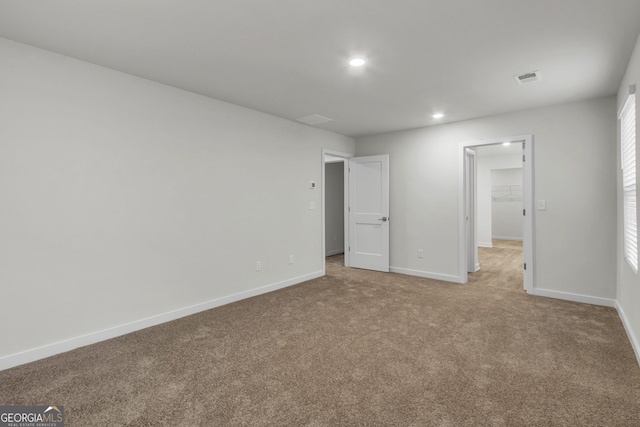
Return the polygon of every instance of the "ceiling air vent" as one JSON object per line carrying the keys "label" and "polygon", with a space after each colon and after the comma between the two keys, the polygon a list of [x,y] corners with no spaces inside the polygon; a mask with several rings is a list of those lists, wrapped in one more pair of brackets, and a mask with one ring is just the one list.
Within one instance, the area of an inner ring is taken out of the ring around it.
{"label": "ceiling air vent", "polygon": [[515,81],[520,85],[522,85],[537,82],[541,80],[541,73],[538,71],[534,71],[532,72],[526,73],[519,75],[514,76]]}
{"label": "ceiling air vent", "polygon": [[328,122],[333,121],[333,119],[317,114],[310,114],[308,115],[296,118],[295,120],[299,122],[314,126],[317,125]]}

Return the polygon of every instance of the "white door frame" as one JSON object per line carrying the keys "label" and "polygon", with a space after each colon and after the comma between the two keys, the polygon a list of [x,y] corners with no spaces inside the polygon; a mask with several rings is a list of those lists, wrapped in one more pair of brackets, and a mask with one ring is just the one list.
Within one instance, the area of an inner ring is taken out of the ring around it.
{"label": "white door frame", "polygon": [[459,166],[459,248],[459,274],[462,283],[467,283],[468,279],[468,239],[466,231],[466,198],[467,194],[466,165],[466,149],[468,148],[486,145],[495,145],[507,142],[516,143],[524,143],[523,182],[523,203],[526,214],[524,218],[523,241],[523,257],[526,268],[523,272],[524,290],[531,294],[535,288],[534,275],[534,250],[535,246],[534,235],[534,140],[533,134],[524,134],[515,136],[485,140],[472,141],[460,143]]}
{"label": "white door frame", "polygon": [[476,152],[466,147],[465,154],[467,157],[465,164],[465,184],[467,189],[465,199],[466,204],[465,209],[467,241],[467,272],[474,272],[478,271],[480,267],[478,261],[477,228],[477,202],[475,204],[477,188],[476,178],[477,174],[476,169]]}
{"label": "white door frame", "polygon": [[347,212],[349,191],[348,186],[348,159],[355,156],[353,154],[322,148],[321,165],[321,186],[322,192],[321,196],[322,240],[322,274],[326,275],[326,260],[325,211],[325,156],[328,155],[330,156],[344,158],[344,208],[344,242],[345,252],[344,254],[345,266],[349,267],[349,251],[347,250],[349,242],[348,221],[348,210]]}

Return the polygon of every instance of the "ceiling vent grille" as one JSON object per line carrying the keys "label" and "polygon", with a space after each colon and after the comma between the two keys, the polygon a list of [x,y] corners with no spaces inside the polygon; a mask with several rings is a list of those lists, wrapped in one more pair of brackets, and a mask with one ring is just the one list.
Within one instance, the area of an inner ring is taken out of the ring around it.
{"label": "ceiling vent grille", "polygon": [[310,114],[308,115],[296,118],[295,120],[299,122],[314,126],[332,121],[333,121],[333,119],[317,114]]}
{"label": "ceiling vent grille", "polygon": [[541,79],[541,73],[538,71],[532,71],[534,72],[530,72],[519,75],[514,76],[514,80],[520,85],[528,84],[540,81]]}

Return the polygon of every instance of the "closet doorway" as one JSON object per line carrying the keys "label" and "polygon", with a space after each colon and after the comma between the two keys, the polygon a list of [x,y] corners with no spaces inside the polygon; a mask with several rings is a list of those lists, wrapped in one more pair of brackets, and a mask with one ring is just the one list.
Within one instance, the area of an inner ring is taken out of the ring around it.
{"label": "closet doorway", "polygon": [[462,162],[463,180],[461,226],[462,243],[461,274],[464,283],[490,283],[494,286],[529,291],[533,289],[533,198],[533,135],[526,135],[487,141],[480,141],[461,144],[463,151]]}

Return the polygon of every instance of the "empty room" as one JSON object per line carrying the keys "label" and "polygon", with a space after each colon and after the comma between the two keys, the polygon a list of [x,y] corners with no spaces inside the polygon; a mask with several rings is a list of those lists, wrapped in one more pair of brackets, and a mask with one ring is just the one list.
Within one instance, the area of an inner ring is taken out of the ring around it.
{"label": "empty room", "polygon": [[638,120],[636,88],[640,80],[640,0],[473,1],[301,0],[130,1],[118,0],[0,1],[0,426],[38,421],[53,426],[358,426],[637,426],[640,419],[640,287],[636,209]]}

